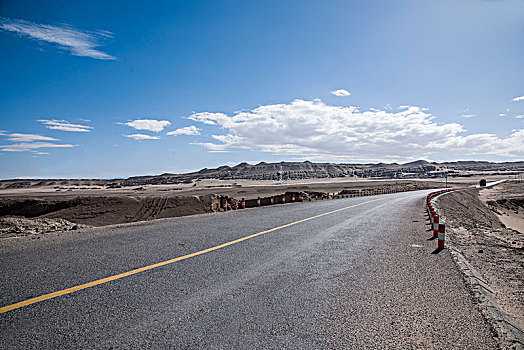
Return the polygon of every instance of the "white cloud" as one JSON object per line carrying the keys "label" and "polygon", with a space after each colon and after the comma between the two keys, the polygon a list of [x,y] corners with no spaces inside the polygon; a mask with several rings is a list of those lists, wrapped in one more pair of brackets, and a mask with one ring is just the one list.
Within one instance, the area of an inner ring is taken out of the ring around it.
{"label": "white cloud", "polygon": [[27,151],[39,153],[33,150],[43,148],[64,148],[77,147],[77,145],[65,144],[60,144],[45,142],[23,142],[7,145],[0,145],[0,150],[8,152],[23,152]]}
{"label": "white cloud", "polygon": [[26,150],[18,148],[12,147],[14,148],[10,148],[9,146],[0,146],[0,147],[4,147],[5,148],[0,148],[1,151],[8,152],[22,152],[26,151]]}
{"label": "white cloud", "polygon": [[343,96],[350,96],[351,94],[351,93],[344,89],[339,89],[337,90],[331,91],[331,95],[332,94],[336,96],[342,97]]}
{"label": "white cloud", "polygon": [[524,156],[524,131],[518,129],[506,138],[500,138],[493,134],[483,134],[463,135],[466,131],[463,126],[457,123],[437,123],[434,117],[422,108],[412,106],[396,113],[389,111],[375,109],[361,112],[357,107],[344,107],[327,105],[321,101],[310,101],[298,99],[288,104],[263,105],[250,111],[242,111],[231,116],[221,113],[194,113],[188,119],[207,124],[214,125],[226,130],[226,134],[212,136],[217,142],[195,143],[215,152],[237,149],[252,149],[279,155],[295,156],[310,159],[327,159],[343,161],[393,161],[417,158],[434,154],[451,154],[463,156],[474,155],[496,155],[515,158]]}
{"label": "white cloud", "polygon": [[45,42],[58,45],[60,48],[68,50],[75,56],[84,56],[104,60],[113,60],[117,58],[94,48],[100,45],[101,41],[108,38],[112,38],[112,33],[107,31],[81,31],[67,25],[57,26],[36,23],[19,19],[15,19],[0,17],[0,29],[6,31],[18,33],[21,36],[30,38],[41,42]]}
{"label": "white cloud", "polygon": [[72,124],[67,121],[63,120],[39,120],[37,121],[42,123],[49,129],[74,132],[90,132],[92,128],[94,127],[77,124]]}
{"label": "white cloud", "polygon": [[[199,113],[194,113],[190,116],[187,119],[199,122],[210,125],[215,125],[219,124],[218,119],[225,121],[229,118],[226,114],[220,113],[201,112]],[[246,111],[242,111],[237,113],[238,114],[245,112]]]}
{"label": "white cloud", "polygon": [[130,135],[123,135],[126,137],[131,138],[135,140],[157,140],[161,138],[157,136],[153,136],[142,134],[132,134]]}
{"label": "white cloud", "polygon": [[40,135],[32,134],[14,133],[9,134],[3,134],[3,136],[7,136],[7,140],[14,142],[13,144],[4,145],[0,145],[0,150],[6,152],[31,152],[39,154],[49,154],[46,152],[37,151],[37,149],[44,148],[65,148],[76,147],[79,145],[65,144],[55,143],[51,141],[61,141],[58,139],[54,138]]}
{"label": "white cloud", "polygon": [[514,118],[519,119],[523,119],[524,117],[524,115],[518,115]]}
{"label": "white cloud", "polygon": [[200,133],[201,129],[200,129],[195,126],[190,126],[188,127],[184,127],[167,133],[167,135],[177,136],[178,135],[200,135]]}
{"label": "white cloud", "polygon": [[517,102],[518,101],[524,101],[524,96],[519,96],[521,97],[517,97],[513,98],[513,101]]}
{"label": "white cloud", "polygon": [[45,141],[58,141],[60,140],[51,137],[41,136],[42,135],[28,134],[17,133],[7,134],[9,142],[10,141],[17,142],[24,142]]}
{"label": "white cloud", "polygon": [[503,113],[501,113],[500,112],[499,117],[504,117],[507,115]]}
{"label": "white cloud", "polygon": [[138,130],[145,130],[155,132],[159,132],[163,130],[163,129],[171,124],[169,121],[165,120],[143,119],[139,119],[132,121],[131,121],[124,124]]}
{"label": "white cloud", "polygon": [[189,143],[193,145],[198,145],[206,148],[212,153],[227,153],[231,151],[225,149],[228,147],[226,145],[222,145],[210,143],[196,142]]}
{"label": "white cloud", "polygon": [[473,114],[472,114],[462,114],[461,116],[465,118],[473,118],[477,116]]}

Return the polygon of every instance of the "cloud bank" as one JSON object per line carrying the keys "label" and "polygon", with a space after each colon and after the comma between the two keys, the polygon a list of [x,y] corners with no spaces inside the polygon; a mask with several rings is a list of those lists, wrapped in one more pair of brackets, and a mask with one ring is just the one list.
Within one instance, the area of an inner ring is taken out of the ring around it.
{"label": "cloud bank", "polygon": [[230,116],[223,113],[193,113],[188,119],[210,125],[215,125],[225,130],[225,134],[211,136],[216,141],[196,143],[212,151],[227,151],[233,149],[248,149],[315,160],[360,161],[393,161],[424,158],[432,154],[445,154],[463,157],[475,155],[495,155],[507,158],[516,158],[524,156],[524,130],[515,130],[507,138],[500,138],[490,133],[465,135],[466,130],[459,123],[436,123],[432,115],[422,108],[408,105],[403,110],[395,111],[374,109],[362,112],[356,107],[344,107],[328,105],[319,100],[310,101],[297,99],[288,104],[263,105],[250,111],[243,111]]}
{"label": "cloud bank", "polygon": [[521,97],[517,97],[513,98],[513,101],[517,102],[518,101],[524,101],[524,96],[519,96]]}
{"label": "cloud bank", "polygon": [[81,31],[67,25],[57,26],[36,23],[19,19],[15,19],[0,17],[0,29],[2,30],[16,33],[24,37],[39,41],[58,45],[61,48],[70,51],[72,55],[89,57],[102,60],[113,60],[117,58],[102,51],[96,49],[104,39],[112,38],[112,33],[107,31]]}

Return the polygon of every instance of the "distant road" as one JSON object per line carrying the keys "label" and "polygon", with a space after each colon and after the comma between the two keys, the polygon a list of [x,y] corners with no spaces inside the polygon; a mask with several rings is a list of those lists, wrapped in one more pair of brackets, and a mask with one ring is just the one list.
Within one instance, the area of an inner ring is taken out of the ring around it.
{"label": "distant road", "polygon": [[[86,232],[53,234],[37,239],[25,238],[0,241],[0,308],[57,291],[66,290],[62,296],[40,301],[0,314],[0,348],[210,348],[214,349],[255,348],[345,349],[374,348],[496,349],[490,329],[479,312],[448,252],[433,253],[437,243],[428,240],[423,212],[425,191],[376,196],[301,203],[159,220],[152,222],[94,229]],[[69,288],[87,283],[100,284],[67,294]],[[114,280],[104,283],[100,279],[115,275]],[[147,266],[138,274],[131,271]],[[163,266],[152,265],[165,262]]]}

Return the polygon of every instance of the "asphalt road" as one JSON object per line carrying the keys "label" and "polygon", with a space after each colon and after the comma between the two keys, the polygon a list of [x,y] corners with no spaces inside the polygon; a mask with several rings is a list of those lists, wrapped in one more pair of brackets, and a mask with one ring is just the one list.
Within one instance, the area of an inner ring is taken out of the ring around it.
{"label": "asphalt road", "polygon": [[0,241],[0,307],[192,253],[287,224],[343,208],[345,209],[265,233],[222,248],[106,283],[16,309],[0,314],[0,348],[209,348],[213,349],[254,348],[284,348],[389,349],[393,348],[496,349],[491,329],[481,315],[447,251],[432,255],[437,243],[431,240],[423,214],[425,191],[369,197],[299,203],[154,221],[150,222],[47,235],[40,239],[20,238]]}

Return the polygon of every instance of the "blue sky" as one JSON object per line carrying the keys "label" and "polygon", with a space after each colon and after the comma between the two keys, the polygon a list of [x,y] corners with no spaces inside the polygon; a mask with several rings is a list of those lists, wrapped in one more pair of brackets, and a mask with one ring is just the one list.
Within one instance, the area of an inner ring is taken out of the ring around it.
{"label": "blue sky", "polygon": [[405,162],[418,159],[515,161],[524,159],[524,2],[520,0],[358,1],[171,1],[167,2],[109,1],[70,2],[4,1],[0,5],[0,178],[115,177],[188,171],[242,162],[306,160],[340,162]]}

